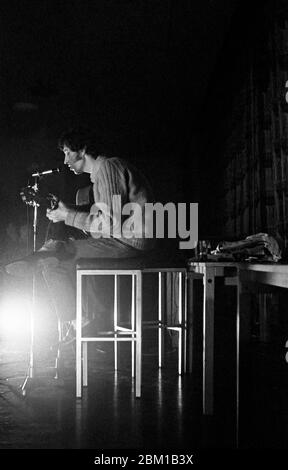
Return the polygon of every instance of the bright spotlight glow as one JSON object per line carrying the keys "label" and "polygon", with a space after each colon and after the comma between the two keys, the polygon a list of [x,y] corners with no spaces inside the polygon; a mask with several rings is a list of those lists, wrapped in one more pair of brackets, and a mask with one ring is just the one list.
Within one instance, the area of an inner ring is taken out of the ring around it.
{"label": "bright spotlight glow", "polygon": [[30,328],[30,313],[31,303],[26,299],[19,296],[18,298],[5,298],[1,300],[0,307],[0,332],[1,336],[13,336],[14,339],[19,338],[25,336],[29,334]]}

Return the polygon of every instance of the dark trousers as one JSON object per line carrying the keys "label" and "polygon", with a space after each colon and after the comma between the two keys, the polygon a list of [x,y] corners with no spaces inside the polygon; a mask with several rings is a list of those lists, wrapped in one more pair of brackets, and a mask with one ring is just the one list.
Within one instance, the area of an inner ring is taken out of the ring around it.
{"label": "dark trousers", "polygon": [[[76,264],[78,259],[83,258],[122,258],[141,257],[145,252],[136,249],[116,239],[110,238],[102,238],[96,239],[90,238],[78,240],[67,240],[66,247],[70,257],[64,260],[55,260],[55,263],[43,262],[39,261],[41,264],[43,277],[46,283],[52,304],[58,317],[65,321],[74,319],[76,315],[76,298],[75,294],[76,276]],[[98,288],[98,295],[93,292],[91,294],[94,298],[94,302],[96,314],[102,314],[104,307],[101,297],[103,297]],[[111,302],[112,298],[103,293],[106,300]]]}

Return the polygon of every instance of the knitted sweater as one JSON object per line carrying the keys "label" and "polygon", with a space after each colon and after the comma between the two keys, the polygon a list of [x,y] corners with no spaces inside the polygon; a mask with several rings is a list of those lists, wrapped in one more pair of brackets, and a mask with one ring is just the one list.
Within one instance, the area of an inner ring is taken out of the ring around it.
{"label": "knitted sweater", "polygon": [[[89,213],[80,211],[75,209],[69,209],[68,214],[65,220],[65,224],[89,232],[91,236],[95,238],[104,237],[111,237],[116,238],[129,245],[137,249],[144,250],[152,248],[153,244],[153,240],[145,237],[145,214],[144,207],[146,202],[152,202],[152,191],[145,177],[135,168],[122,159],[116,158],[107,158],[99,155],[96,160],[90,176],[93,187],[94,203]],[[135,211],[131,212],[130,206],[126,206],[123,213],[123,206],[130,203],[137,203],[138,213],[141,208],[142,213],[141,217],[135,218],[133,215]],[[126,222],[126,230],[123,229]]]}

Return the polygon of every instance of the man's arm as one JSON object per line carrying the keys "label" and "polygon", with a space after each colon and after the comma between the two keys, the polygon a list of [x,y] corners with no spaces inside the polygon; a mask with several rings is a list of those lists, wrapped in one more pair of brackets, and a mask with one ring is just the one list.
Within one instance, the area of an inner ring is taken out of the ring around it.
{"label": "man's arm", "polygon": [[[97,235],[110,235],[110,231],[113,223],[113,215],[120,218],[121,223],[121,208],[127,197],[127,193],[124,175],[116,165],[106,160],[99,171],[99,177],[97,184],[97,189],[94,184],[93,190],[95,203],[92,206],[89,213],[73,208],[69,208],[60,201],[57,209],[51,211],[47,211],[47,217],[54,222],[65,221],[65,224],[91,233]],[[113,196],[120,195],[122,203],[118,214],[113,214]]]}

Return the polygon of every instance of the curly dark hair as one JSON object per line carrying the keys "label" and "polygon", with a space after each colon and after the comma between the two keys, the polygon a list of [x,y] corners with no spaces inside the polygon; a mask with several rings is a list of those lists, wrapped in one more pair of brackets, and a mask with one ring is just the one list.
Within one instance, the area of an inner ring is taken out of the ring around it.
{"label": "curly dark hair", "polygon": [[95,135],[93,133],[90,129],[80,126],[79,127],[75,127],[68,130],[63,133],[60,137],[58,141],[58,145],[59,149],[63,150],[63,147],[66,146],[73,151],[79,151],[85,149],[86,153],[96,158],[98,154],[98,150],[97,148]]}

